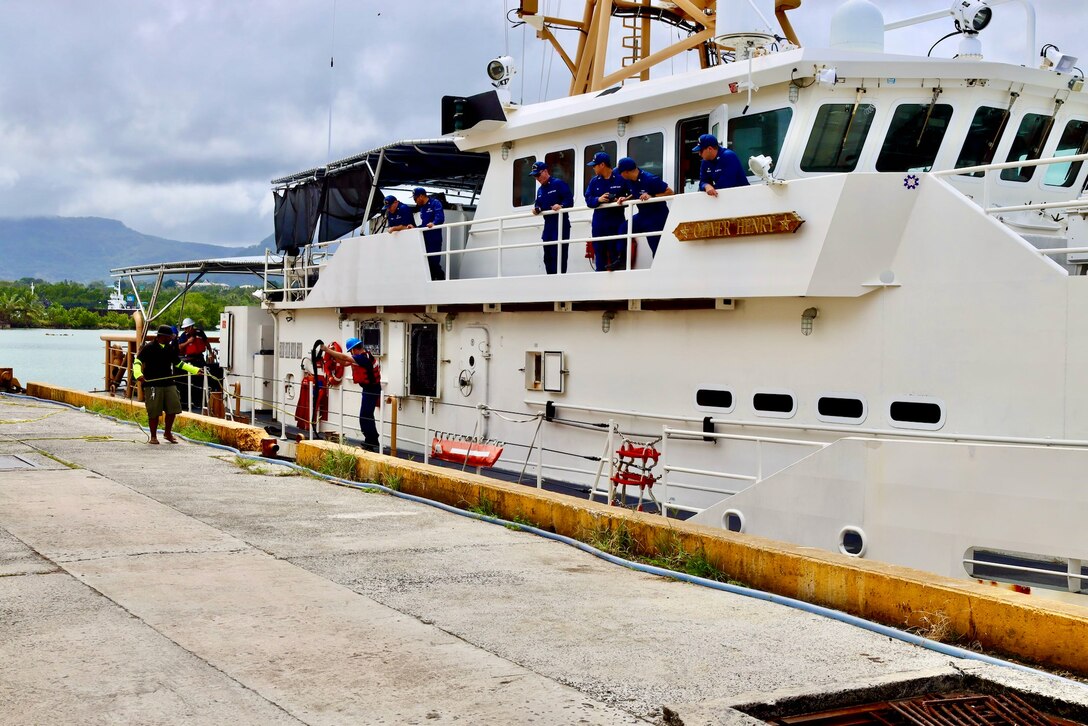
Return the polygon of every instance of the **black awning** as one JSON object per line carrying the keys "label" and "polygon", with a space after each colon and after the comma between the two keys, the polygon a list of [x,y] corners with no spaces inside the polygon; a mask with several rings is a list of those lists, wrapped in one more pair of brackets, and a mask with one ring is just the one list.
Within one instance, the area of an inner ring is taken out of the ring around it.
{"label": "black awning", "polygon": [[[375,185],[379,188],[417,186],[474,196],[480,192],[490,157],[485,153],[459,151],[452,138],[401,142],[381,147],[316,168],[273,180],[275,203],[275,237],[277,250],[293,253],[311,241],[320,222],[319,242],[337,239],[357,228],[381,209],[383,194],[370,192]],[[373,201],[369,209],[365,208],[372,195]]]}

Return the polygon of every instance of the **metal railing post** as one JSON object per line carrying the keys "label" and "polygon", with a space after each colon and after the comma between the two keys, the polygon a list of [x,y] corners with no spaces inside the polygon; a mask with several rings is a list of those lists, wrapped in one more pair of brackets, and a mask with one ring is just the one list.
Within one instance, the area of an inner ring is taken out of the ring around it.
{"label": "metal railing post", "polygon": [[543,478],[542,474],[543,468],[542,456],[543,448],[543,427],[542,422],[538,426],[537,453],[537,488],[541,490],[543,485],[542,482]]}
{"label": "metal railing post", "polygon": [[496,278],[502,278],[502,250],[503,242],[504,220],[500,217],[498,221],[497,247],[496,252]]}
{"label": "metal railing post", "polygon": [[311,378],[309,385],[309,400],[310,404],[308,434],[308,439],[313,440],[318,418],[319,418],[317,403],[315,396],[315,381]]}
{"label": "metal railing post", "polygon": [[757,453],[757,468],[756,483],[762,481],[763,477],[763,470],[762,439],[757,439],[756,443]]}
{"label": "metal railing post", "polygon": [[210,404],[210,395],[208,387],[207,367],[202,368],[202,397],[201,414],[211,415]]}
{"label": "metal railing post", "polygon": [[661,515],[667,518],[668,490],[668,477],[667,454],[668,450],[667,443],[669,435],[667,425],[663,425],[662,430],[661,459],[662,471],[661,477],[662,491],[662,495],[660,511]]}
{"label": "metal railing post", "polygon": [[384,435],[384,396],[379,392],[376,410],[376,420],[378,436],[378,453],[383,453],[384,449],[382,443]]}
{"label": "metal railing post", "polygon": [[424,450],[424,463],[429,465],[429,459],[430,445],[427,440],[429,437],[429,429],[430,397],[425,397],[424,404],[424,428],[422,441]]}
{"label": "metal railing post", "polygon": [[190,414],[192,411],[192,374],[186,371],[187,387],[187,400],[186,402],[187,410]]}
{"label": "metal railing post", "polygon": [[624,241],[625,246],[626,270],[629,271],[633,268],[633,259],[634,255],[632,250],[633,232],[634,207],[629,205],[623,205],[627,208],[625,209],[626,229],[626,237]]}
{"label": "metal railing post", "polygon": [[346,433],[344,425],[345,393],[346,386],[344,381],[342,379],[340,387],[341,394],[340,399],[339,426],[341,440],[339,442],[343,445],[346,441]]}
{"label": "metal railing post", "polygon": [[251,407],[250,411],[251,423],[255,423],[256,419],[257,383],[256,368],[255,364],[253,370],[251,373],[251,398],[250,396]]}

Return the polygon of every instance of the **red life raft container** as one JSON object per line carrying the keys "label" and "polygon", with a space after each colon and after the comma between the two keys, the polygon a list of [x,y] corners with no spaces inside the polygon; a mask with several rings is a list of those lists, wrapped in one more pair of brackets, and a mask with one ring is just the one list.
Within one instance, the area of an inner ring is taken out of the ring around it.
{"label": "red life raft container", "polygon": [[475,467],[493,467],[503,452],[503,446],[502,442],[476,441],[469,438],[439,433],[432,439],[431,450],[431,457],[444,461]]}

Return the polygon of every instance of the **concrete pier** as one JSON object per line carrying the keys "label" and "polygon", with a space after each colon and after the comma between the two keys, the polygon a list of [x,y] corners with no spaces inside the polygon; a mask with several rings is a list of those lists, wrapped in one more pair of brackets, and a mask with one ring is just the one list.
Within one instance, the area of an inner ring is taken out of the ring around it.
{"label": "concrete pier", "polygon": [[689,724],[761,724],[733,706],[963,674],[1058,699],[1072,708],[1088,708],[1088,687],[951,658],[804,612],[623,569],[562,544],[380,494],[337,487],[274,465],[243,466],[228,452],[195,444],[149,446],[139,429],[46,403],[0,396],[0,717],[5,724],[78,723],[628,724],[665,722]]}

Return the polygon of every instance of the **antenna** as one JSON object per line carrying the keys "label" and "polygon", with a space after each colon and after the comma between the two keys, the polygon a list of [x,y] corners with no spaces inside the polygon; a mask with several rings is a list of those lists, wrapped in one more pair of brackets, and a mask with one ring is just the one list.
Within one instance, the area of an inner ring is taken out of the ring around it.
{"label": "antenna", "polygon": [[335,35],[336,0],[333,0],[332,13],[332,23],[330,29],[330,72],[329,101],[328,133],[327,150],[327,160],[332,162],[331,151],[332,127],[333,113],[333,106],[335,94],[334,61]]}

